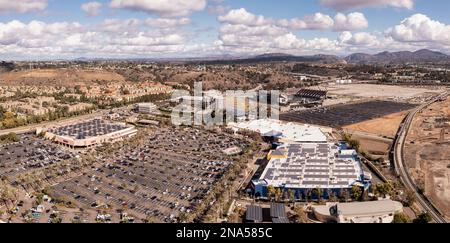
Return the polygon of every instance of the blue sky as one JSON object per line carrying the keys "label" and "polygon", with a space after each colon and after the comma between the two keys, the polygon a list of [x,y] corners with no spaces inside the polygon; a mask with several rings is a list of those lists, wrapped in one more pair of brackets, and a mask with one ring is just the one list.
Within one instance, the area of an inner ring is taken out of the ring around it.
{"label": "blue sky", "polygon": [[52,0],[26,0],[18,1],[0,0],[0,59],[52,58],[93,57],[159,57],[233,55],[250,55],[271,52],[284,52],[303,55],[320,53],[342,55],[354,52],[364,52],[373,53],[386,50],[412,50],[427,48],[450,53],[450,1],[444,0],[266,0],[139,0],[135,1],[123,0],[72,0],[68,1]]}

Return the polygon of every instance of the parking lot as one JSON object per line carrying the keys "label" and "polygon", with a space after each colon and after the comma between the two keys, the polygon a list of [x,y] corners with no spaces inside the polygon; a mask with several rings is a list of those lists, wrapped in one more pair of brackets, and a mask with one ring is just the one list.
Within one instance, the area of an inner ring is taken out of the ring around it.
{"label": "parking lot", "polygon": [[33,170],[41,169],[74,157],[78,155],[77,152],[65,150],[59,146],[54,144],[50,141],[46,141],[35,137],[31,134],[20,135],[20,140],[19,142],[6,145],[0,147],[0,177],[14,178],[23,173],[27,173]]}
{"label": "parking lot", "polygon": [[329,107],[325,107],[295,112],[291,112],[280,115],[280,119],[285,121],[319,125],[333,127],[340,127],[354,124],[382,117],[391,114],[411,109],[415,107],[416,105],[406,103],[402,103],[387,101],[369,101],[360,103],[352,104],[338,105]]}
{"label": "parking lot", "polygon": [[181,213],[191,213],[230,165],[234,163],[239,157],[226,155],[223,151],[231,147],[238,147],[244,150],[249,144],[245,141],[220,132],[212,132],[190,128],[163,128],[148,135],[137,137],[135,141],[125,144],[118,150],[112,153],[102,153],[98,156],[102,166],[82,175],[52,187],[51,191],[52,197],[72,202],[82,208],[89,209],[108,210],[113,214],[126,212],[138,222],[150,218],[159,222],[177,222]]}

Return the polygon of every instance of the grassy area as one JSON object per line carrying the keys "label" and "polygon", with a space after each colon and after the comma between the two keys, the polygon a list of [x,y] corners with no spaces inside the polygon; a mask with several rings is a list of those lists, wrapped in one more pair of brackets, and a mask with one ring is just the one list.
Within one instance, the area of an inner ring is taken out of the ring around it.
{"label": "grassy area", "polygon": [[10,134],[0,136],[0,144],[5,144],[19,142],[20,140],[20,138],[16,135],[18,134],[12,133],[8,133]]}

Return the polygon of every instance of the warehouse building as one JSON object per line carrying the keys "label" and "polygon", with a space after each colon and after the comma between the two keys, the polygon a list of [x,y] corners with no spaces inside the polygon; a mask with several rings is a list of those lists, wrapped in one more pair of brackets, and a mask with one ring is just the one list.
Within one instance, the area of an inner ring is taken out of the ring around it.
{"label": "warehouse building", "polygon": [[136,135],[137,131],[135,127],[120,123],[111,123],[101,119],[94,119],[53,128],[47,130],[44,137],[55,142],[73,149],[78,148],[87,148],[110,142],[115,142]]}
{"label": "warehouse building", "polygon": [[321,205],[313,206],[313,209],[315,217],[322,222],[352,223],[393,223],[395,213],[403,213],[403,207],[402,203],[390,200],[380,200],[378,201],[344,203],[328,203],[325,205]]}
{"label": "warehouse building", "polygon": [[324,128],[315,126],[292,123],[288,123],[276,120],[270,119],[260,119],[244,122],[234,123],[230,123],[228,126],[236,131],[241,130],[248,130],[260,133],[264,137],[269,137],[273,138],[279,142],[287,143],[294,142],[327,142],[327,137],[324,133],[331,133],[333,129]]}
{"label": "warehouse building", "polygon": [[339,144],[324,142],[316,142],[314,143],[297,143],[285,144],[270,152],[268,156],[269,161],[265,169],[259,179],[252,181],[255,197],[268,198],[268,188],[271,186],[284,192],[291,190],[295,191],[295,198],[302,201],[308,197],[315,199],[320,197],[326,199],[332,195],[339,196],[345,190],[351,189],[355,185],[367,189],[370,185],[370,181],[366,179],[358,157],[356,151],[346,150]]}

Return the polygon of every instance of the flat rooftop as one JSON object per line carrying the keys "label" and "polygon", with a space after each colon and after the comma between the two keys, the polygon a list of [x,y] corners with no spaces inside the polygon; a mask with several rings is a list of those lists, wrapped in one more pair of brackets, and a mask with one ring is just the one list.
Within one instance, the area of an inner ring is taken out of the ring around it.
{"label": "flat rooftop", "polygon": [[104,135],[109,134],[129,128],[126,125],[111,123],[102,119],[94,119],[92,120],[86,121],[64,126],[53,128],[48,130],[48,132],[55,134],[59,136],[64,136],[71,137],[75,139],[85,139]]}
{"label": "flat rooftop", "polygon": [[338,215],[351,216],[372,215],[387,214],[397,212],[402,210],[403,206],[400,202],[389,200],[381,200],[377,201],[360,202],[344,203],[338,203],[337,205]]}
{"label": "flat rooftop", "polygon": [[258,132],[263,136],[266,134],[279,134],[279,137],[292,142],[324,142],[328,140],[326,136],[319,127],[315,126],[290,123],[280,121],[271,119],[261,119],[259,120],[255,120],[244,122],[234,123],[230,123],[230,126],[239,129],[245,129],[253,131]]}
{"label": "flat rooftop", "polygon": [[269,185],[276,187],[299,188],[348,188],[360,181],[363,173],[360,163],[357,157],[347,156],[341,156],[339,148],[336,144],[323,142],[324,143],[309,143],[289,144],[281,146],[277,150],[287,151],[287,158],[283,158],[271,159],[261,176],[259,181],[264,181]]}

